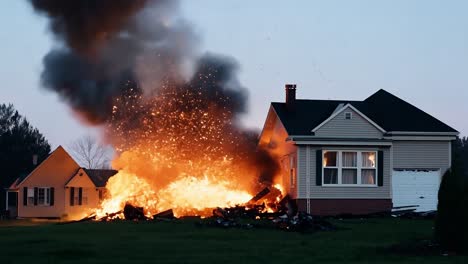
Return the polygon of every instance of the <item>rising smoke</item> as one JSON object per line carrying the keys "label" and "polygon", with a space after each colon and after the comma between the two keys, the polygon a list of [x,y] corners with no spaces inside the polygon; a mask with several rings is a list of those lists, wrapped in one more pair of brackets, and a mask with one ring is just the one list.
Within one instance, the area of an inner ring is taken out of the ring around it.
{"label": "rising smoke", "polygon": [[182,78],[183,67],[195,58],[196,37],[188,23],[178,16],[178,1],[164,0],[88,0],[72,1],[50,0],[29,0],[36,11],[47,16],[50,20],[50,28],[60,45],[45,56],[42,83],[45,88],[56,92],[78,113],[84,116],[86,120],[94,124],[106,122],[112,113],[112,101],[125,93],[129,86],[123,85],[127,81],[140,84],[139,86],[150,90],[159,85],[162,79],[170,78],[176,80]]}
{"label": "rising smoke", "polygon": [[[238,63],[230,57],[211,54],[201,54],[198,50],[198,38],[189,22],[180,17],[178,0],[83,0],[75,1],[53,0],[30,0],[35,11],[48,17],[50,30],[60,44],[45,56],[43,61],[44,67],[41,80],[44,87],[55,92],[77,113],[91,124],[107,124],[115,122],[115,112],[113,108],[117,100],[126,100],[145,101],[147,97],[159,96],[162,87],[175,86],[178,91],[173,96],[179,96],[186,91],[197,91],[195,95],[199,97],[197,108],[211,107],[215,105],[231,113],[233,125],[228,126],[226,133],[235,133],[244,143],[240,152],[252,157],[252,162],[257,162],[264,171],[262,176],[266,181],[278,168],[275,162],[263,151],[255,152],[256,138],[236,125],[238,115],[247,111],[248,92],[237,79]],[[142,125],[143,119],[137,117],[126,123],[126,132]],[[125,114],[136,115],[149,112],[146,109]]]}

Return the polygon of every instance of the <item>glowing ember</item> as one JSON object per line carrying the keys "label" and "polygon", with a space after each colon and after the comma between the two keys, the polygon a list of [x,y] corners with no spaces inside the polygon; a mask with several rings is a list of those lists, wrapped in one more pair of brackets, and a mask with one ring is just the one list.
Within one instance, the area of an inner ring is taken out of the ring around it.
{"label": "glowing ember", "polygon": [[167,209],[173,209],[177,215],[197,214],[205,216],[211,207],[228,206],[246,202],[259,188],[260,182],[270,186],[279,169],[275,158],[265,151],[257,149],[257,135],[239,126],[240,115],[247,112],[248,93],[238,77],[239,64],[231,57],[199,52],[199,37],[189,22],[185,21],[176,1],[54,1],[30,0],[35,10],[49,17],[52,34],[61,41],[45,57],[41,83],[48,89],[56,92],[86,124],[101,125],[105,128],[105,140],[115,148],[117,156],[112,166],[120,172],[107,183],[108,195],[96,212],[99,217],[122,211],[126,203],[134,207],[143,207],[146,216]]}
{"label": "glowing ember", "polygon": [[[96,213],[99,218],[122,210],[126,203],[143,208],[148,217],[168,209],[173,209],[175,216],[193,215],[210,216],[215,207],[228,207],[246,203],[252,198],[257,188],[259,174],[255,157],[255,140],[251,140],[246,134],[240,131],[232,124],[233,114],[222,105],[206,102],[201,91],[181,91],[171,88],[166,88],[151,100],[143,101],[137,96],[124,100],[124,106],[114,105],[114,120],[109,127],[109,134],[121,152],[118,158],[113,163],[113,167],[119,170],[118,174],[112,177],[107,183],[108,196]],[[281,186],[276,187],[281,191]],[[222,101],[221,97],[216,101]]]}

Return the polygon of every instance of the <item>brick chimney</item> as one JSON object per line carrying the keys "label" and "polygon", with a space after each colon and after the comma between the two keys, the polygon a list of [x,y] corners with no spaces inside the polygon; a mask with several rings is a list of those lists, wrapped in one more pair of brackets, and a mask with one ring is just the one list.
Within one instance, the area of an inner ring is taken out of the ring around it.
{"label": "brick chimney", "polygon": [[290,109],[295,105],[296,97],[296,84],[286,84],[285,86],[286,96],[285,100],[286,104],[286,107]]}

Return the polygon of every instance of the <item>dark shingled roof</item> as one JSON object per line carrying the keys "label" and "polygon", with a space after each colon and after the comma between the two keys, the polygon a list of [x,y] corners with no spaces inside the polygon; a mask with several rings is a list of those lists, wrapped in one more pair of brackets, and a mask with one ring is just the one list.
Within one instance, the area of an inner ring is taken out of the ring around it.
{"label": "dark shingled roof", "polygon": [[118,171],[114,170],[96,169],[84,169],[87,174],[96,186],[97,187],[105,187],[106,184],[109,178],[115,175]]}
{"label": "dark shingled roof", "polygon": [[336,108],[341,104],[350,104],[388,132],[394,131],[417,132],[457,132],[456,130],[414,106],[384,90],[380,90],[363,101],[323,100],[296,100],[293,109],[287,109],[285,103],[272,102],[272,106],[290,135],[310,135],[312,130],[332,115]]}

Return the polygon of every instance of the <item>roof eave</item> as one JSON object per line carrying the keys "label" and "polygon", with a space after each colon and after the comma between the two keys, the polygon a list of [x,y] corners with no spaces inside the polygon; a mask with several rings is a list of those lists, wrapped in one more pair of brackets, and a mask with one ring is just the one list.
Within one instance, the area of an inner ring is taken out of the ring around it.
{"label": "roof eave", "polygon": [[416,131],[390,131],[385,134],[387,136],[459,136],[460,133],[458,131],[454,132],[434,132]]}

